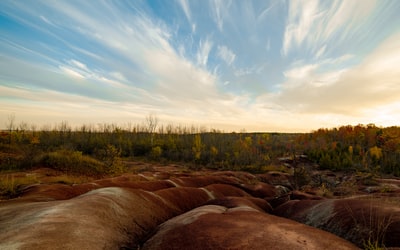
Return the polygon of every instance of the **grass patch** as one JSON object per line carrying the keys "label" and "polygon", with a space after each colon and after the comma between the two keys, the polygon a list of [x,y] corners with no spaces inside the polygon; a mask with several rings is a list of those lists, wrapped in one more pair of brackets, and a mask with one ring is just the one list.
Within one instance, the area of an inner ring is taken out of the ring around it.
{"label": "grass patch", "polygon": [[379,242],[375,241],[373,241],[370,239],[367,240],[369,241],[364,242],[363,246],[364,248],[364,250],[383,250],[387,248],[380,246]]}
{"label": "grass patch", "polygon": [[87,183],[93,181],[95,178],[87,176],[81,176],[71,175],[67,175],[63,174],[63,175],[47,177],[43,180],[46,183],[56,183],[69,185]]}
{"label": "grass patch", "polygon": [[14,174],[9,174],[1,176],[0,177],[0,198],[10,199],[15,197],[18,196],[20,189],[24,186],[30,185],[33,184],[38,183],[38,181],[35,176],[36,175],[15,176]]}
{"label": "grass patch", "polygon": [[273,171],[291,174],[293,174],[293,168],[287,167],[283,165],[265,165],[267,166],[262,166],[261,169],[262,172],[269,172]]}
{"label": "grass patch", "polygon": [[316,193],[319,196],[327,198],[333,198],[333,194],[331,190],[328,189],[325,183],[321,183],[323,184],[321,185]]}

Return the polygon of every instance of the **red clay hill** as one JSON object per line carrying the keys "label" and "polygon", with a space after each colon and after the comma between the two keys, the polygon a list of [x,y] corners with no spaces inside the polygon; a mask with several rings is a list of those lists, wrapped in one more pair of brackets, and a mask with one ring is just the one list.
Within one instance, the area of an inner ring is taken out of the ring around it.
{"label": "red clay hill", "polygon": [[[360,186],[354,194],[344,197],[334,196],[327,198],[319,192],[294,190],[295,184],[292,175],[275,172],[256,175],[243,172],[221,171],[203,171],[185,172],[178,166],[153,166],[151,171],[127,174],[117,177],[90,181],[82,184],[39,184],[26,187],[17,198],[0,201],[0,249],[286,249],[356,249],[375,242],[390,247],[400,247],[400,236],[399,181],[380,179],[375,187]],[[385,187],[391,187],[389,192],[377,192]]]}

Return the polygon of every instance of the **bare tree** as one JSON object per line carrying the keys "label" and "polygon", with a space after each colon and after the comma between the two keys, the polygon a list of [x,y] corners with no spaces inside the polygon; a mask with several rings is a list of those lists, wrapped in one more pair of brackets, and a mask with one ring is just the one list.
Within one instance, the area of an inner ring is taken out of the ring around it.
{"label": "bare tree", "polygon": [[12,131],[14,130],[15,122],[15,114],[13,113],[9,115],[7,120],[6,127],[8,129],[9,133],[9,144],[13,143],[12,142]]}
{"label": "bare tree", "polygon": [[146,117],[146,122],[149,134],[150,133],[154,133],[158,125],[158,119],[155,115],[151,114],[150,115]]}
{"label": "bare tree", "polygon": [[27,122],[22,121],[20,122],[18,127],[21,132],[24,132],[28,130],[29,128],[29,126]]}
{"label": "bare tree", "polygon": [[9,115],[7,119],[6,127],[9,132],[12,133],[10,132],[14,129],[15,123],[15,114],[13,113]]}
{"label": "bare tree", "polygon": [[158,125],[158,119],[155,115],[151,114],[150,115],[146,117],[146,123],[148,132],[151,134],[151,146],[153,146],[154,136],[154,132],[155,132]]}

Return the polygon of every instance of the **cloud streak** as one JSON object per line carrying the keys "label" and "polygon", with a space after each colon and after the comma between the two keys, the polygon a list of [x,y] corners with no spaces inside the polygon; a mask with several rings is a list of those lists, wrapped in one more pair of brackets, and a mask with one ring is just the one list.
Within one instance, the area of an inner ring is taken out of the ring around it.
{"label": "cloud streak", "polygon": [[185,15],[189,22],[191,22],[191,10],[190,12],[189,4],[187,0],[179,0],[178,2],[180,5],[182,9],[185,14]]}
{"label": "cloud streak", "polygon": [[301,47],[309,49],[315,52],[315,48],[317,48],[316,56],[319,57],[326,43],[331,39],[336,39],[337,44],[343,42],[347,39],[352,38],[351,34],[360,26],[373,10],[376,5],[376,0],[367,0],[360,4],[356,1],[332,1],[328,2],[324,1],[313,0],[307,1],[295,0],[289,2],[288,14],[282,47],[282,53],[287,56],[290,52]]}

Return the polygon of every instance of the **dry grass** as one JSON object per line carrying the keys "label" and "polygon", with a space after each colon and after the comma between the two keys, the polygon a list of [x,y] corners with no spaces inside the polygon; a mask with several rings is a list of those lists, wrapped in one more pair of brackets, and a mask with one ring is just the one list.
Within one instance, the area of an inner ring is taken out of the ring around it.
{"label": "dry grass", "polygon": [[70,184],[68,185],[75,184],[80,184],[90,182],[94,180],[94,178],[93,177],[83,176],[70,175],[62,174],[63,175],[56,176],[52,176],[42,179],[41,183],[49,183],[49,184],[53,183]]}
{"label": "dry grass", "polygon": [[42,169],[30,172],[25,172],[3,173],[0,174],[0,199],[9,199],[17,197],[22,189],[27,186],[34,184],[51,184],[58,183],[70,185],[77,184],[85,183],[93,181],[96,178],[89,176],[69,175],[54,171],[55,170],[45,171],[49,169]]}
{"label": "dry grass", "polygon": [[323,184],[319,187],[317,192],[315,193],[319,196],[328,198],[332,198],[334,197],[333,192],[326,187],[325,183],[321,183]]}
{"label": "dry grass", "polygon": [[0,177],[0,198],[5,198],[7,199],[12,198],[18,195],[20,189],[25,186],[33,184],[38,183],[38,181],[35,175],[25,174],[27,175],[20,175],[10,174],[6,174],[1,176]]}
{"label": "dry grass", "polygon": [[352,218],[354,224],[354,228],[360,229],[359,233],[365,235],[362,243],[364,248],[364,249],[371,250],[385,249],[384,242],[386,233],[389,227],[393,222],[393,215],[383,216],[379,213],[379,209],[372,204],[372,199],[370,196],[370,204],[367,210],[363,210],[358,212],[359,214],[361,211],[361,216],[357,216],[355,211],[348,206],[346,208]]}
{"label": "dry grass", "polygon": [[293,168],[290,168],[283,165],[268,165],[261,167],[261,171],[266,172],[274,171],[279,172],[287,173],[289,174],[293,174]]}

